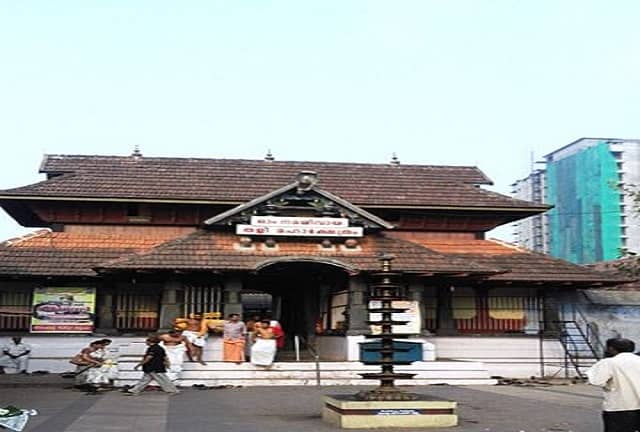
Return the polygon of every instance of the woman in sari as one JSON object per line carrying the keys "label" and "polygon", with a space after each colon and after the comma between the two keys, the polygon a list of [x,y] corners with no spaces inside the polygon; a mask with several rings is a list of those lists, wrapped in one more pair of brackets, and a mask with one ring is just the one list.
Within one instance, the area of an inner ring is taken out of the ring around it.
{"label": "woman in sari", "polygon": [[90,369],[87,376],[87,383],[95,386],[96,387],[111,387],[113,382],[117,377],[118,372],[117,363],[111,354],[109,353],[108,348],[112,341],[109,339],[103,339],[97,342],[98,348],[90,354],[92,358],[100,362],[100,365]]}
{"label": "woman in sari", "polygon": [[263,366],[267,367],[272,365],[277,350],[275,337],[270,325],[270,320],[264,320],[255,325],[255,331],[254,335],[255,341],[251,348],[251,363],[259,366]]}
{"label": "woman in sari", "polygon": [[71,363],[76,365],[75,386],[79,388],[86,388],[95,389],[96,386],[89,382],[89,377],[91,370],[101,366],[103,362],[99,359],[100,355],[95,355],[93,354],[102,347],[102,341],[93,341],[70,361]]}

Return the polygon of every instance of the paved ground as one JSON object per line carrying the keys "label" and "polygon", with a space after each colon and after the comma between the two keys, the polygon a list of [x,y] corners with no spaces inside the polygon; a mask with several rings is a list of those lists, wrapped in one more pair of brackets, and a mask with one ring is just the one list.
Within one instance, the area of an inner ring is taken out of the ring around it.
{"label": "paved ground", "polygon": [[[47,378],[50,382],[34,377],[25,377],[18,383],[0,378],[0,407],[10,404],[24,408],[36,408],[41,414],[31,419],[25,430],[35,432],[117,432],[121,431],[186,432],[214,431],[235,432],[314,432],[339,430],[321,422],[321,396],[327,394],[351,394],[363,388],[359,387],[260,387],[203,390],[187,389],[180,395],[170,397],[160,392],[147,392],[137,397],[127,397],[116,391],[95,395],[86,395],[82,392],[66,389],[53,377]],[[599,413],[601,397],[598,389],[580,384],[524,387],[518,386],[435,386],[414,388],[419,392],[459,402],[460,425],[455,428],[430,430],[460,432],[597,432],[601,430]],[[29,385],[28,378],[39,386]]]}

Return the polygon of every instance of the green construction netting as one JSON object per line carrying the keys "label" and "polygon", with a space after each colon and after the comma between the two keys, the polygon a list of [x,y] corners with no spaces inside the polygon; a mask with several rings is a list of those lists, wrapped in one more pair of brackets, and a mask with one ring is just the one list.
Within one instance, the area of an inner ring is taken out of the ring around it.
{"label": "green construction netting", "polygon": [[590,263],[598,261],[615,259],[619,257],[621,247],[620,216],[620,191],[617,187],[618,179],[616,161],[607,143],[603,141],[592,147],[583,150],[557,161],[547,162],[547,177],[546,202],[555,206],[548,213],[550,251],[551,255],[577,263]]}

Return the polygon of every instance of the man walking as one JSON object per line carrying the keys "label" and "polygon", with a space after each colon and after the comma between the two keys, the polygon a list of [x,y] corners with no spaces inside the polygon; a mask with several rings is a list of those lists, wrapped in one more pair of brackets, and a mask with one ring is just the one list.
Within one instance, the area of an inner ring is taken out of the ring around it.
{"label": "man walking", "polygon": [[621,338],[613,338],[606,341],[605,358],[593,365],[587,372],[589,384],[602,387],[604,391],[603,414],[604,432],[634,432],[640,430],[640,356],[634,355],[635,345],[633,341]]}
{"label": "man walking", "polygon": [[136,371],[141,365],[144,373],[143,376],[137,384],[126,392],[127,395],[139,395],[153,379],[165,392],[171,394],[178,394],[179,392],[175,386],[170,380],[166,374],[166,369],[169,362],[164,349],[159,345],[160,339],[156,336],[146,338],[146,343],[148,347],[146,352],[139,364],[134,367]]}
{"label": "man walking", "polygon": [[13,336],[11,342],[9,342],[2,347],[2,352],[0,356],[0,374],[5,373],[4,367],[14,368],[18,373],[27,374],[28,364],[31,349],[30,345],[22,342],[22,338],[19,336]]}

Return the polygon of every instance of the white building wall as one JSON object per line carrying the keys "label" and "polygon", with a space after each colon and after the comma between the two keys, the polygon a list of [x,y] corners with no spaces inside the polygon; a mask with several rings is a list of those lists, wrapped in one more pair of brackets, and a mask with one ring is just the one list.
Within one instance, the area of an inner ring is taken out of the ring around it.
{"label": "white building wall", "polygon": [[[433,337],[417,338],[408,340],[424,342],[424,361],[451,361],[472,362],[484,365],[490,376],[524,378],[541,375],[541,358],[545,361],[544,373],[548,376],[557,375],[563,371],[563,349],[557,340],[545,340],[543,346],[537,337],[525,336],[495,337],[463,336],[453,337]],[[44,370],[54,373],[72,371],[76,368],[68,360],[98,337],[50,336],[34,336],[26,335],[23,340],[33,348],[29,371]],[[327,346],[327,340],[319,344],[321,361],[358,361],[359,343],[366,340],[362,335],[349,337],[332,337]],[[140,359],[146,348],[143,337],[112,337],[113,342],[110,348],[114,357],[130,363]],[[221,362],[222,341],[220,337],[210,337],[205,348],[204,359],[209,362]],[[0,343],[8,342],[7,338],[0,338]],[[568,371],[572,376],[575,371]]]}
{"label": "white building wall", "polygon": [[[640,141],[626,141],[619,144],[612,144],[611,148],[614,153],[619,152],[618,173],[620,185],[623,189],[631,187],[639,191],[640,183]],[[640,252],[640,217],[638,205],[634,200],[632,196],[627,193],[622,193],[622,204],[624,210],[622,213],[621,224],[623,236],[623,246],[629,251],[636,252]]]}

